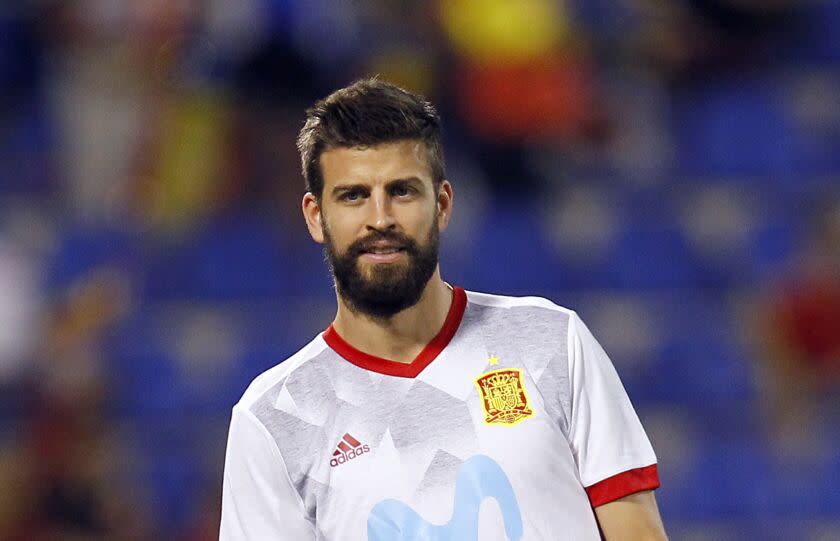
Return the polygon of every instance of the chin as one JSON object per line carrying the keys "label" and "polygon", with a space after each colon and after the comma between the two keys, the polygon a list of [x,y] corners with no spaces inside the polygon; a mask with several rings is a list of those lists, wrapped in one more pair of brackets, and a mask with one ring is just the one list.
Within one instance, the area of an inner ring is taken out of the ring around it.
{"label": "chin", "polygon": [[409,262],[401,261],[402,262],[383,263],[371,262],[359,264],[361,273],[369,280],[375,279],[378,277],[389,277],[398,274],[402,277],[406,277],[410,264]]}

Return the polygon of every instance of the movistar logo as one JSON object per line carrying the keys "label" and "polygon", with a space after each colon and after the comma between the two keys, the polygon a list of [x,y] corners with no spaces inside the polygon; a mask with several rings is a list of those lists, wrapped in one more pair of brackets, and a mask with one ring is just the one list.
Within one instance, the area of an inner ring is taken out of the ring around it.
{"label": "movistar logo", "polygon": [[452,517],[448,523],[441,525],[430,524],[405,503],[392,499],[383,501],[374,506],[368,517],[368,541],[407,541],[412,540],[441,541],[478,539],[478,515],[481,502],[489,496],[496,500],[502,513],[506,535],[509,541],[520,541],[523,534],[523,525],[518,503],[509,480],[498,464],[487,456],[477,455],[464,462],[459,469],[455,482],[455,494]]}

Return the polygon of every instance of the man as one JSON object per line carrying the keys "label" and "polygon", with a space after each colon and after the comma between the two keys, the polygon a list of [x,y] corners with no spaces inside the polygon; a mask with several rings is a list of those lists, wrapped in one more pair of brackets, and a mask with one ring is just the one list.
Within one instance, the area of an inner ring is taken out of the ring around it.
{"label": "man", "polygon": [[225,467],[221,540],[599,540],[599,527],[607,540],[665,539],[652,490],[659,486],[655,455],[609,359],[575,313],[543,299],[506,297],[468,292],[443,282],[438,265],[438,240],[453,212],[453,189],[444,174],[438,115],[428,101],[376,79],[360,81],[327,97],[310,109],[298,141],[307,188],[301,207],[312,239],[324,244],[335,283],[339,307],[329,328],[288,360],[257,377],[233,410]]}

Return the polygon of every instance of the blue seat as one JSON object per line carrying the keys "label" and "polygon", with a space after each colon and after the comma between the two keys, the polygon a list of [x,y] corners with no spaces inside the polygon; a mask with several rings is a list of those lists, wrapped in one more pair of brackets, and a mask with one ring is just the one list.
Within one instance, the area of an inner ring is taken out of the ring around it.
{"label": "blue seat", "polygon": [[202,487],[202,477],[200,469],[196,467],[199,454],[192,444],[185,439],[165,433],[156,433],[152,430],[147,436],[144,453],[149,465],[144,481],[152,499],[152,505],[155,518],[155,526],[163,533],[165,538],[174,538],[174,533],[182,530],[190,516],[195,510],[196,503],[195,498]]}
{"label": "blue seat", "polygon": [[137,262],[136,254],[137,252],[134,240],[129,234],[115,229],[86,227],[66,225],[58,242],[58,249],[47,267],[47,284],[50,289],[59,289],[69,286],[92,270],[105,266],[114,266],[125,272],[132,272]]}
{"label": "blue seat", "polygon": [[692,286],[696,281],[696,272],[688,257],[685,241],[676,229],[665,227],[644,225],[639,227],[631,225],[620,234],[607,260],[603,263],[602,272],[605,287],[621,289],[667,289]]}
{"label": "blue seat", "polygon": [[[737,344],[728,320],[720,316],[727,312],[723,303],[707,301],[703,296],[683,293],[664,305],[660,320],[663,334],[652,368],[651,392],[660,400],[697,407],[699,412],[709,408],[709,413],[716,412],[721,420],[730,420],[737,424],[732,429],[738,429],[737,423],[748,424],[750,412],[741,409],[754,398],[754,368],[746,355]],[[726,410],[730,407],[737,407],[741,410],[737,416]]]}
{"label": "blue seat", "polygon": [[694,470],[684,488],[685,512],[699,519],[706,519],[710,518],[752,520],[770,516],[770,509],[772,505],[772,468],[767,455],[766,445],[747,439],[738,441],[724,441],[710,440],[696,449],[696,461]]}
{"label": "blue seat", "polygon": [[472,247],[473,258],[471,267],[463,270],[465,277],[465,286],[473,290],[512,294],[543,294],[563,287],[566,278],[565,271],[545,234],[536,208],[529,206],[517,206],[496,204],[486,210],[483,222],[479,226]]}
{"label": "blue seat", "polygon": [[779,97],[765,81],[739,81],[730,83],[723,82],[694,90],[690,93],[679,97],[675,102],[672,127],[677,147],[677,166],[679,174],[690,177],[715,175],[720,176],[736,176],[765,183],[777,176],[796,172],[801,164],[802,141],[798,138]]}
{"label": "blue seat", "polygon": [[836,476],[832,476],[832,465],[830,461],[816,457],[812,459],[791,461],[778,465],[775,471],[772,502],[774,514],[779,516],[796,517],[828,517],[839,508],[840,498],[837,494]]}
{"label": "blue seat", "polygon": [[840,60],[840,36],[836,30],[840,25],[840,3],[830,2],[817,2],[809,5],[808,24],[809,32],[805,33],[794,43],[797,59],[804,62],[835,64]]}
{"label": "blue seat", "polygon": [[[810,204],[808,196],[795,196],[778,186],[771,189],[764,189],[754,186],[739,186],[736,195],[744,204],[747,216],[739,228],[738,244],[707,251],[691,243],[691,231],[685,233],[689,248],[689,255],[698,272],[698,281],[696,285],[705,289],[722,290],[726,288],[752,286],[757,283],[764,283],[776,277],[781,266],[786,264],[793,253],[801,236]],[[702,183],[708,186],[715,183],[715,179],[704,179]]]}
{"label": "blue seat", "polygon": [[284,249],[281,239],[269,225],[254,217],[224,216],[207,225],[192,238],[184,239],[172,245],[159,247],[156,253],[150,254],[146,278],[146,292],[151,298],[162,299],[188,298],[211,301],[220,301],[240,299],[265,299],[275,297],[296,288],[292,268],[296,264],[288,250]]}
{"label": "blue seat", "polygon": [[27,99],[24,103],[16,104],[14,111],[5,111],[4,128],[0,145],[0,193],[38,194],[45,193],[56,184],[56,179],[49,156],[54,146],[53,132],[55,128],[47,113],[47,107],[37,99]]}
{"label": "blue seat", "polygon": [[184,396],[178,392],[177,381],[178,373],[170,352],[160,335],[161,329],[155,326],[160,317],[152,311],[141,311],[121,326],[110,338],[106,347],[108,376],[113,392],[111,403],[116,415],[130,418],[157,417],[166,416],[184,407]]}

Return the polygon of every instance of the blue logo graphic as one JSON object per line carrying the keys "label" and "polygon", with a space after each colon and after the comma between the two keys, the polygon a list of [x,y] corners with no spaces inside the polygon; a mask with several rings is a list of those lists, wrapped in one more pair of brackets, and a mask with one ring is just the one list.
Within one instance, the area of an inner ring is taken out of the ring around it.
{"label": "blue logo graphic", "polygon": [[442,525],[435,525],[426,521],[405,503],[391,499],[382,501],[372,508],[368,521],[368,541],[461,541],[478,540],[478,515],[481,502],[488,496],[496,500],[502,513],[508,541],[518,541],[522,538],[523,528],[520,510],[510,482],[498,464],[487,456],[476,455],[463,463],[459,469],[456,480],[453,513],[449,522]]}

